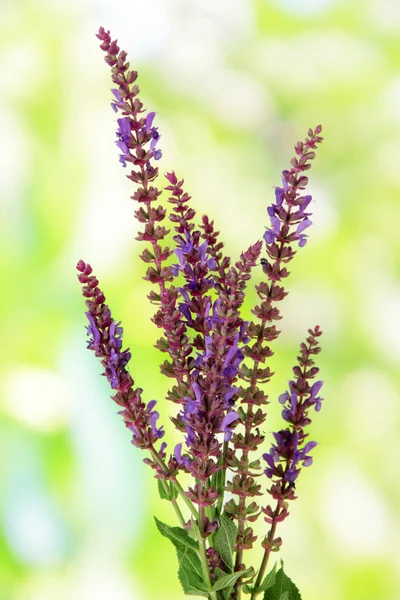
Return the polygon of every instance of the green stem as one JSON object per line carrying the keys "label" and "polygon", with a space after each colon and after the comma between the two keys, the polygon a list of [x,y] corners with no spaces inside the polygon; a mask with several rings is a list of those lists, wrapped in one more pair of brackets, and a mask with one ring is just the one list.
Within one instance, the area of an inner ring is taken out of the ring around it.
{"label": "green stem", "polygon": [[[173,497],[171,501],[176,514],[182,526],[183,528],[185,524],[185,521],[183,515],[175,498],[174,499]],[[164,480],[160,480],[163,487],[167,495],[171,494],[170,493],[170,490],[168,485],[166,481]]]}
{"label": "green stem", "polygon": [[206,585],[210,591],[209,593],[211,600],[217,600],[217,594],[215,591],[211,591],[212,583],[209,570],[206,548],[205,539],[203,538],[204,528],[204,506],[199,505],[199,516],[198,523],[199,521],[200,538],[199,543],[200,557],[201,563]]}
{"label": "green stem", "polygon": [[[196,518],[198,518],[198,513],[192,502],[190,500],[186,495],[182,487],[179,483],[176,478],[172,478],[171,481],[179,495],[180,495],[182,499],[188,507],[192,515]],[[157,451],[152,447],[151,452],[152,456],[155,461],[164,471],[169,471],[167,466]]]}
{"label": "green stem", "polygon": [[198,512],[193,504],[190,500],[186,495],[182,487],[176,479],[177,478],[175,478],[171,480],[171,481],[177,491],[189,509],[192,515],[197,519],[198,517]]}
{"label": "green stem", "polygon": [[221,468],[223,469],[223,482],[221,486],[221,490],[217,490],[222,492],[218,498],[217,508],[218,510],[218,516],[220,516],[222,512],[222,510],[224,503],[224,497],[226,477],[225,461],[228,448],[228,442],[224,441],[223,448],[223,457],[222,464]]}
{"label": "green stem", "polygon": [[181,511],[179,506],[175,498],[173,499],[172,500],[172,504],[175,511],[182,527],[184,527],[186,523],[186,522]]}
{"label": "green stem", "polygon": [[[271,545],[265,549],[263,558],[261,563],[259,572],[254,587],[255,591],[261,584],[268,564],[269,557],[271,552]],[[277,521],[274,521],[268,535],[268,541],[271,543],[275,535],[277,525]],[[256,598],[261,592],[252,591],[250,600],[255,600]],[[278,513],[278,509],[274,512]]]}

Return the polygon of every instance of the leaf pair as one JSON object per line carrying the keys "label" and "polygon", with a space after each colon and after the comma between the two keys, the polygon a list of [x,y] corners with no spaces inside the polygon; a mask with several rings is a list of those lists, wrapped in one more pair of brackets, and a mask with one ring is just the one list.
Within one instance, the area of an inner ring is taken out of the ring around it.
{"label": "leaf pair", "polygon": [[209,591],[205,583],[199,553],[198,543],[193,539],[189,535],[185,529],[178,527],[171,527],[163,523],[155,517],[156,524],[161,534],[172,542],[176,549],[179,563],[178,576],[185,594],[201,596],[209,598]]}
{"label": "leaf pair", "polygon": [[[283,565],[276,573],[276,564],[273,569],[267,574],[262,583],[256,590],[258,593],[265,592],[262,600],[301,600],[301,596],[297,587],[283,571]],[[245,585],[243,588],[243,592],[251,594],[255,589],[250,586]]]}
{"label": "leaf pair", "polygon": [[179,527],[170,527],[155,518],[157,527],[162,535],[170,540],[176,547],[179,564],[178,576],[185,594],[209,597],[209,591],[223,591],[224,600],[230,600],[232,589],[237,580],[247,574],[247,571],[233,572],[233,556],[237,533],[237,528],[231,519],[224,514],[220,521],[220,526],[215,535],[215,548],[220,555],[226,566],[231,572],[227,573],[218,567],[215,571],[215,580],[211,589],[209,590],[205,582],[200,559],[198,542],[193,539],[188,531]]}

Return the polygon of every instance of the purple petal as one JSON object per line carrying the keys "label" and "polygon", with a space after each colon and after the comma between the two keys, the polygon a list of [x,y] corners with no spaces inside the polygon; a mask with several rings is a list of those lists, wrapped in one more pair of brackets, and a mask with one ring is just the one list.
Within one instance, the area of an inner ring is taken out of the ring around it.
{"label": "purple petal", "polygon": [[238,371],[237,367],[233,366],[234,365],[230,365],[223,370],[223,375],[228,379],[232,379],[236,376]]}
{"label": "purple petal", "polygon": [[178,308],[179,308],[179,310],[187,320],[191,322],[192,320],[191,312],[186,304],[180,304]]}
{"label": "purple petal", "polygon": [[233,411],[230,411],[232,412],[226,414],[223,419],[221,423],[221,429],[224,430],[225,430],[226,427],[239,418],[239,415]]}
{"label": "purple petal", "polygon": [[304,195],[304,200],[302,204],[300,206],[299,204],[299,209],[303,214],[304,212],[310,203],[312,199],[312,196],[310,195],[306,195],[305,197]]}
{"label": "purple petal", "polygon": [[180,287],[181,288],[177,288],[179,292],[180,292],[186,303],[189,303],[190,301],[189,296],[187,292],[184,288]]}
{"label": "purple petal", "polygon": [[274,233],[277,235],[280,233],[281,225],[279,218],[275,217],[271,217],[271,222]]}
{"label": "purple petal", "polygon": [[237,338],[234,345],[230,347],[226,355],[225,362],[225,364],[229,364],[235,355],[237,351]]}
{"label": "purple petal", "polygon": [[182,248],[176,248],[174,251],[174,252],[178,258],[181,264],[183,265],[185,261],[184,258],[184,254]]}
{"label": "purple petal", "polygon": [[196,382],[195,381],[192,385],[192,388],[195,394],[195,395],[197,402],[200,402],[202,397],[202,394],[201,389],[198,383]]}
{"label": "purple petal", "polygon": [[174,456],[177,462],[179,463],[181,462],[182,444],[182,443],[178,444],[177,444],[174,449]]}
{"label": "purple petal", "polygon": [[99,344],[101,340],[101,336],[97,326],[96,320],[90,312],[85,313],[89,321],[90,325],[90,331],[93,337],[93,341],[97,346]]}
{"label": "purple petal", "polygon": [[111,89],[111,91],[114,96],[118,102],[122,101],[122,98],[120,94],[118,89],[114,88],[115,89]]}
{"label": "purple petal", "polygon": [[264,232],[263,238],[268,245],[272,244],[275,240],[275,233],[271,230],[273,229],[266,229],[265,234]]}
{"label": "purple petal", "polygon": [[263,458],[271,468],[273,468],[275,467],[275,463],[274,459],[272,455],[268,453],[264,453],[266,454],[263,454]]}
{"label": "purple petal", "polygon": [[207,248],[208,247],[208,243],[206,241],[199,247],[200,259],[201,261],[205,261]]}
{"label": "purple petal", "polygon": [[146,117],[145,124],[146,122],[146,129],[150,129],[152,126],[153,121],[156,113],[154,112],[150,112]]}
{"label": "purple petal", "polygon": [[323,385],[323,381],[316,381],[312,386],[310,391],[311,397],[311,398],[315,398],[322,387]]}
{"label": "purple petal", "polygon": [[318,445],[318,443],[314,441],[309,441],[305,446],[302,451],[303,456],[305,455]]}
{"label": "purple petal", "polygon": [[118,133],[122,135],[130,135],[131,131],[130,120],[126,117],[124,118],[117,119],[118,127],[119,125]]}
{"label": "purple petal", "polygon": [[195,414],[197,411],[197,405],[196,400],[191,399],[187,401],[185,405],[185,412],[189,414]]}
{"label": "purple petal", "polygon": [[276,187],[275,190],[275,194],[278,207],[279,206],[281,206],[283,202],[284,196],[284,189],[280,188],[281,187]]}
{"label": "purple petal", "polygon": [[124,155],[128,155],[129,153],[129,149],[126,143],[122,140],[119,140],[115,142],[117,146],[124,154]]}
{"label": "purple petal", "polygon": [[154,407],[156,404],[156,400],[153,400],[149,402],[147,406],[148,411],[151,412]]}
{"label": "purple petal", "polygon": [[228,402],[237,392],[239,388],[235,387],[232,387],[224,394],[224,398],[225,402]]}
{"label": "purple petal", "polygon": [[297,227],[296,233],[299,235],[301,233],[307,228],[311,226],[312,224],[311,220],[310,220],[307,218],[303,220]]}
{"label": "purple petal", "polygon": [[294,483],[294,482],[297,478],[300,472],[300,470],[290,468],[289,470],[285,472],[284,477],[285,480],[290,483]]}
{"label": "purple petal", "polygon": [[151,415],[150,421],[151,427],[154,430],[156,430],[156,424],[159,417],[159,413],[156,411],[154,411]]}
{"label": "purple petal", "polygon": [[286,392],[282,394],[281,394],[278,399],[279,403],[284,404],[285,404],[289,397],[288,393]]}

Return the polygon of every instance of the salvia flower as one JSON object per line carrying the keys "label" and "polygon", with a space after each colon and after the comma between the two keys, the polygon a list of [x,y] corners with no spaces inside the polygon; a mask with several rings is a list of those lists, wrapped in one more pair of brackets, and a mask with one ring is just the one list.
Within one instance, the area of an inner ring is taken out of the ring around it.
{"label": "salvia flower", "polygon": [[110,309],[105,303],[105,298],[98,285],[98,280],[92,273],[92,267],[81,260],[77,263],[78,278],[82,286],[82,292],[86,300],[87,311],[86,315],[89,322],[87,329],[89,339],[88,348],[94,351],[97,357],[99,357],[104,368],[104,374],[115,392],[114,399],[123,409],[120,413],[123,417],[126,425],[133,434],[132,443],[144,449],[150,449],[164,434],[163,426],[158,427],[157,423],[159,415],[157,411],[153,410],[156,404],[155,399],[146,405],[141,401],[141,389],[133,389],[134,382],[127,370],[127,366],[131,358],[130,349],[122,350],[122,340],[123,328],[112,318]]}
{"label": "salvia flower", "polygon": [[[132,358],[129,349],[124,349],[122,323],[115,321],[89,265],[80,260],[77,270],[87,308],[89,347],[99,358],[134,445],[148,452],[144,461],[153,469],[161,497],[172,503],[181,527],[174,529],[156,520],[159,530],[177,546],[180,578],[185,592],[214,599],[236,600],[244,590],[253,600],[266,590],[263,581],[271,551],[279,551],[283,540],[275,535],[278,524],[287,518],[302,469],[311,465],[317,442],[307,440],[312,414],[322,409],[321,381],[313,381],[319,373],[313,358],[319,351],[320,327],[309,330],[286,390],[277,398],[282,407],[282,425],[269,443],[265,441],[266,406],[270,403],[264,387],[274,375],[267,362],[273,354],[273,343],[279,335],[280,302],[288,295],[283,281],[289,276],[288,266],[298,249],[305,246],[312,221],[310,195],[305,193],[308,182],[305,172],[310,168],[321,140],[321,126],[309,130],[305,142],[297,142],[290,169],[284,170],[273,202],[267,207],[268,223],[261,239],[251,244],[236,261],[224,255],[224,245],[213,223],[205,214],[199,221],[183,182],[173,171],[166,172],[167,203],[159,199],[163,190],[155,185],[159,172],[155,162],[162,158],[155,112],[146,110],[139,96],[138,73],[130,68],[126,53],[103,27],[97,34],[112,74],[111,107],[116,114],[116,142],[120,161],[135,189],[131,197],[136,204],[134,215],[141,225],[137,240],[145,244],[140,257],[146,265],[144,279],[152,286],[147,298],[156,308],[152,320],[162,333],[155,346],[166,356],[159,370],[173,382],[165,397],[177,407],[171,419],[181,438],[168,456],[166,443],[157,444],[164,434],[155,400],[142,401],[143,389],[136,388],[127,368]],[[262,514],[266,524],[260,530],[264,555],[259,571],[245,564],[245,554],[259,538],[252,526]],[[263,280],[255,286],[259,303],[244,317],[245,292],[254,270],[258,268]],[[281,588],[275,586],[270,595],[281,598]],[[267,505],[260,498],[265,490],[270,495]],[[188,483],[183,487],[180,478],[183,472]],[[172,226],[173,234],[165,225],[167,218]]]}

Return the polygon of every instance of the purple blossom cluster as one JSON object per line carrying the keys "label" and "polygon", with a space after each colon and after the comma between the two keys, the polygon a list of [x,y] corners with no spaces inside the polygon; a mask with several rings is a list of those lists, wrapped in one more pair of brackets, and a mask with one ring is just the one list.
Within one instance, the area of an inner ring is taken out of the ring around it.
{"label": "purple blossom cluster", "polygon": [[89,339],[88,348],[94,351],[96,356],[100,358],[103,366],[105,375],[115,393],[112,399],[123,408],[120,412],[128,429],[133,433],[132,440],[133,445],[143,449],[152,449],[154,443],[164,436],[164,428],[157,426],[159,415],[154,409],[157,401],[153,400],[146,405],[141,400],[142,389],[138,388],[134,389],[134,382],[126,368],[131,357],[130,349],[122,350],[122,339],[123,329],[112,317],[111,312],[105,301],[105,296],[99,288],[97,278],[93,275],[91,266],[81,260],[77,266],[79,282],[83,285],[82,292],[86,300],[87,311],[86,315],[89,322],[87,329]]}
{"label": "purple blossom cluster", "polygon": [[[147,266],[144,279],[153,285],[147,298],[157,308],[152,320],[162,333],[155,346],[167,356],[159,369],[174,383],[165,396],[178,407],[171,420],[183,438],[167,455],[166,443],[156,444],[164,435],[154,399],[145,404],[128,371],[131,352],[122,349],[122,326],[114,321],[90,266],[80,260],[77,266],[87,306],[89,347],[100,358],[122,416],[133,437],[132,443],[150,453],[144,460],[154,471],[165,497],[171,500],[181,524],[198,539],[198,551],[210,599],[218,599],[210,586],[231,571],[235,573],[228,598],[240,598],[242,586],[248,585],[252,600],[258,595],[270,553],[280,547],[282,539],[275,537],[276,525],[286,518],[301,468],[312,463],[311,453],[317,442],[306,441],[305,428],[311,424],[310,409],[320,410],[322,381],[312,382],[318,372],[312,357],[321,350],[317,341],[321,333],[319,326],[312,330],[300,349],[300,355],[287,391],[279,397],[285,427],[274,434],[270,451],[262,454],[265,437],[262,427],[267,417],[265,407],[270,403],[264,389],[273,374],[266,361],[274,354],[271,345],[279,335],[276,322],[281,319],[279,304],[287,294],[282,282],[289,274],[287,266],[296,254],[295,245],[302,248],[307,242],[306,230],[311,226],[310,211],[311,196],[303,194],[309,180],[304,174],[310,167],[320,141],[321,126],[309,130],[305,142],[297,142],[290,169],[282,172],[282,187],[275,188],[275,202],[266,208],[272,225],[266,229],[262,241],[256,241],[234,262],[224,254],[220,234],[206,215],[198,225],[190,195],[184,189],[184,182],[173,171],[166,174],[167,203],[158,203],[162,192],[154,183],[159,174],[154,162],[161,158],[158,128],[154,126],[155,112],[147,112],[139,98],[138,73],[129,68],[126,54],[104,29],[100,28],[98,35],[113,81],[111,106],[117,115],[117,146],[120,151],[120,161],[136,188],[132,198],[137,204],[135,215],[142,227],[136,239],[147,244],[140,256]],[[255,581],[255,571],[246,567],[243,555],[258,540],[252,525],[262,513],[269,528],[263,535],[264,557]],[[255,287],[259,302],[251,311],[252,317],[243,318],[245,290],[255,268],[265,276]],[[218,546],[218,533],[223,526],[234,532],[234,559],[230,560]],[[257,501],[266,489],[272,500],[267,506],[260,506]],[[193,481],[185,490],[180,483],[180,473],[189,474]],[[181,511],[178,500],[184,502],[190,513],[188,520]],[[263,479],[261,454],[265,463]],[[164,225],[168,217],[171,230]]]}

